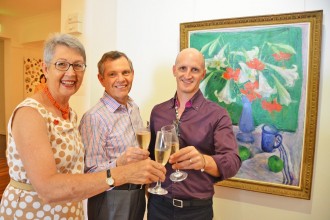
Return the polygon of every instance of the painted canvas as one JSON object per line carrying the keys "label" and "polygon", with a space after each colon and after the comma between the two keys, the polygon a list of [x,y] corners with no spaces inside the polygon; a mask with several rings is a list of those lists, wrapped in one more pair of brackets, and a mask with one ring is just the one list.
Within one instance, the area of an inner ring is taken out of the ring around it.
{"label": "painted canvas", "polygon": [[45,76],[43,75],[42,66],[42,59],[38,58],[24,58],[23,64],[24,68],[23,75],[24,73],[24,97],[28,97],[32,95],[40,89],[42,89],[45,84],[46,80]]}
{"label": "painted canvas", "polygon": [[[313,109],[313,114],[318,113],[311,101],[311,94],[317,101],[319,62],[314,55],[320,56],[320,25],[322,12],[301,13],[241,18],[187,23],[181,24],[181,48],[192,47],[201,51],[205,58],[207,74],[201,83],[200,88],[206,98],[226,108],[232,120],[242,162],[242,166],[235,177],[219,184],[226,186],[308,199],[310,195],[310,185],[313,160],[312,154],[315,147],[307,139],[314,141],[315,137],[311,131],[315,131],[316,118],[310,119],[308,113]],[[306,162],[306,157],[312,160]]]}

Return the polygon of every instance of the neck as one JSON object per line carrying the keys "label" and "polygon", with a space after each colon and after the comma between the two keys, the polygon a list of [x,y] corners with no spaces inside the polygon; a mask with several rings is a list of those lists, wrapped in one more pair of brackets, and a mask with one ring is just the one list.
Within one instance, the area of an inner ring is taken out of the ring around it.
{"label": "neck", "polygon": [[195,93],[193,94],[188,93],[184,93],[177,91],[177,99],[179,100],[180,104],[180,108],[184,107],[182,108],[184,108],[186,103],[193,97]]}

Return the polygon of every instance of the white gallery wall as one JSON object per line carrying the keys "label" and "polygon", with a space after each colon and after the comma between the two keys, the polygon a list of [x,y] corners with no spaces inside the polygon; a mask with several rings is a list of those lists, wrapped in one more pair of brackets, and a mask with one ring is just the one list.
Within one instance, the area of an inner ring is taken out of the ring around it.
{"label": "white gallery wall", "polygon": [[270,0],[266,1],[256,0],[249,1],[243,0],[220,1],[216,0],[169,0],[165,1],[143,0],[138,1],[130,0],[62,0],[62,31],[65,31],[63,25],[68,15],[77,11],[83,15],[84,25],[83,34],[79,36],[86,46],[87,52],[88,65],[83,88],[73,99],[72,106],[81,114],[97,102],[102,94],[103,90],[96,77],[97,71],[96,64],[103,53],[112,50],[119,50],[124,52],[132,59],[135,70],[135,78],[131,96],[139,105],[144,119],[148,120],[151,109],[156,104],[166,100],[174,95],[176,85],[171,69],[179,49],[179,24],[183,22],[189,22],[205,20],[297,12],[319,10],[323,10],[323,21],[322,52],[316,144],[315,149],[313,182],[311,200],[306,200],[247,191],[217,186],[214,201],[215,220],[276,220],[280,219],[301,220],[326,220],[330,219],[329,205],[330,201],[330,174],[328,170],[330,134],[327,126],[330,122],[330,103],[327,99],[326,94],[330,94],[330,73],[329,54],[330,2],[326,0]]}

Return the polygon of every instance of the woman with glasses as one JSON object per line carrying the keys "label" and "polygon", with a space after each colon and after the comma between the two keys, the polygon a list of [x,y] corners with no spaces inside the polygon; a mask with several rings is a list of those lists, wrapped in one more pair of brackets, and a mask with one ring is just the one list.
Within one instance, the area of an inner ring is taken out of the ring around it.
{"label": "woman with glasses", "polygon": [[[81,85],[86,67],[86,58],[84,46],[75,38],[66,34],[56,34],[47,40],[45,45],[43,71],[47,80],[45,88],[31,97],[26,99],[16,107],[8,123],[8,142],[6,152],[7,160],[9,168],[10,182],[6,188],[1,201],[0,210],[0,219],[84,219],[82,200],[98,194],[113,187],[127,183],[144,184],[155,182],[160,178],[164,180],[165,168],[150,159],[143,160],[136,163],[113,168],[101,172],[90,174],[83,174],[84,164],[84,150],[80,135],[77,128],[77,115],[69,106],[70,97],[75,94]],[[148,154],[141,157],[148,158]]]}

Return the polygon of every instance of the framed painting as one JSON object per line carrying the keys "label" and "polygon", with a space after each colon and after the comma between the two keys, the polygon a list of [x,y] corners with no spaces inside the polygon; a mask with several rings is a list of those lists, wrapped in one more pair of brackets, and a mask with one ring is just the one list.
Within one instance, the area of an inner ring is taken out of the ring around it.
{"label": "framed painting", "polygon": [[194,47],[204,54],[207,73],[200,85],[201,90],[206,98],[215,102],[227,109],[233,123],[233,128],[239,148],[242,165],[235,177],[221,182],[216,185],[303,199],[310,199],[312,180],[318,107],[318,95],[319,83],[322,21],[323,11],[312,11],[307,12],[203,21],[180,23],[180,48]]}
{"label": "framed painting", "polygon": [[42,64],[42,59],[38,58],[33,58],[27,57],[29,58],[24,58],[23,63],[24,71],[23,69],[24,79],[24,97],[29,97],[40,90],[44,88],[46,84],[46,78],[44,74],[43,75]]}

